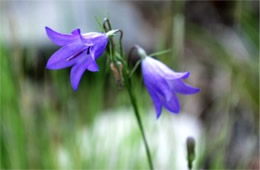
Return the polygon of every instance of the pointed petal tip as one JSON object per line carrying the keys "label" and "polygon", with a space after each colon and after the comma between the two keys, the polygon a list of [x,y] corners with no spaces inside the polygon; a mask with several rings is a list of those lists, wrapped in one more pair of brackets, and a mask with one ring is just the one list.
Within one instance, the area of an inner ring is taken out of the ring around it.
{"label": "pointed petal tip", "polygon": [[77,93],[78,87],[73,87],[72,85],[72,87],[75,93],[76,91]]}
{"label": "pointed petal tip", "polygon": [[59,65],[48,62],[45,67],[47,69],[52,70],[56,70],[63,69],[59,67]]}
{"label": "pointed petal tip", "polygon": [[78,88],[78,85],[80,84],[75,85],[77,84],[71,82],[71,85],[74,92],[77,92]]}
{"label": "pointed petal tip", "polygon": [[91,63],[88,65],[87,70],[93,72],[98,72],[99,71],[99,67],[96,62],[95,60],[91,60]]}
{"label": "pointed petal tip", "polygon": [[94,70],[90,70],[88,71],[95,72],[99,72],[99,69],[96,70],[92,71]]}
{"label": "pointed petal tip", "polygon": [[46,66],[45,68],[49,70],[59,70],[51,66]]}
{"label": "pointed petal tip", "polygon": [[190,72],[185,72],[184,76],[181,78],[186,79],[190,76]]}
{"label": "pointed petal tip", "polygon": [[167,79],[186,79],[190,76],[190,72],[170,72],[172,73],[168,74]]}
{"label": "pointed petal tip", "polygon": [[77,29],[74,29],[71,33],[75,35],[80,35],[81,33],[81,32],[79,28],[75,28]]}
{"label": "pointed petal tip", "polygon": [[46,69],[50,69],[48,65],[45,66]]}
{"label": "pointed petal tip", "polygon": [[168,110],[173,114],[179,114],[180,112],[180,106],[177,110],[173,111]]}
{"label": "pointed petal tip", "polygon": [[49,38],[49,39],[53,41],[53,38],[56,36],[54,35],[58,33],[49,27],[45,26],[45,29],[46,33]]}
{"label": "pointed petal tip", "polygon": [[158,120],[161,115],[161,112],[157,112],[156,115],[156,120]]}
{"label": "pointed petal tip", "polygon": [[74,92],[77,92],[78,88],[78,85],[80,85],[76,83],[71,81],[71,86]]}
{"label": "pointed petal tip", "polygon": [[77,90],[81,80],[86,69],[87,68],[83,66],[85,65],[80,64],[76,64],[71,68],[70,79],[71,85],[74,91],[76,91]]}
{"label": "pointed petal tip", "polygon": [[51,33],[54,31],[52,29],[46,26],[45,29],[47,35],[51,40]]}
{"label": "pointed petal tip", "polygon": [[[189,94],[186,95],[192,95],[197,93],[201,91],[200,90],[199,88],[192,87],[192,90],[191,88],[192,91],[191,90]],[[182,94],[182,93],[181,92],[181,94]],[[185,95],[185,94],[184,93],[184,95]]]}
{"label": "pointed petal tip", "polygon": [[53,64],[51,63],[49,62],[51,61],[48,61],[45,67],[46,69],[53,70],[57,70]]}
{"label": "pointed petal tip", "polygon": [[174,110],[168,110],[172,113],[175,114],[179,114],[181,110],[181,106],[179,102],[177,106]]}
{"label": "pointed petal tip", "polygon": [[200,89],[192,86],[186,83],[179,79],[180,80],[175,80],[174,83],[174,87],[176,91],[177,92],[183,95],[192,95],[197,93],[201,90]]}
{"label": "pointed petal tip", "polygon": [[48,63],[50,62],[48,62],[45,67],[47,69],[52,70],[52,68],[50,64]]}
{"label": "pointed petal tip", "polygon": [[99,71],[99,67],[98,67],[91,66],[86,69],[89,71],[94,72],[98,72]]}
{"label": "pointed petal tip", "polygon": [[200,89],[198,88],[196,88],[196,93],[200,92]]}
{"label": "pointed petal tip", "polygon": [[53,33],[53,30],[49,27],[45,26],[45,29],[48,36],[52,31]]}
{"label": "pointed petal tip", "polygon": [[54,43],[59,46],[64,46],[70,44],[77,41],[75,40],[78,40],[79,37],[78,34],[79,33],[81,32],[78,30],[74,30],[74,34],[66,34],[60,33],[54,30],[49,27],[45,26],[46,33],[50,40]]}

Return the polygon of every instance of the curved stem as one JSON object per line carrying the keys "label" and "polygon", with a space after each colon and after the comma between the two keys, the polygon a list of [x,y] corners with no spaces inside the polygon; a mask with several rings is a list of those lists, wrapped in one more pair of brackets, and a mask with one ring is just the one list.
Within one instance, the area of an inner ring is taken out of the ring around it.
{"label": "curved stem", "polygon": [[[105,30],[107,32],[111,30],[112,30],[112,28],[110,22],[108,18],[104,18],[103,25],[103,27]],[[107,28],[107,26],[108,26],[108,27]]]}
{"label": "curved stem", "polygon": [[120,54],[122,58],[123,56],[123,49],[122,45],[123,31],[122,30],[118,30],[118,32],[120,32],[119,47],[120,45]]}
{"label": "curved stem", "polygon": [[[109,53],[111,58],[113,62],[115,62],[114,59],[114,42],[113,37],[110,37],[110,41],[108,47],[109,45]],[[104,18],[103,25],[103,27],[105,30],[107,32],[113,29],[112,28],[112,27],[108,18]]]}
{"label": "curved stem", "polygon": [[119,31],[120,35],[119,40],[119,44],[120,56],[123,57],[123,50],[122,43],[123,35],[123,31],[121,29],[117,29],[116,28],[115,33],[118,33]]}

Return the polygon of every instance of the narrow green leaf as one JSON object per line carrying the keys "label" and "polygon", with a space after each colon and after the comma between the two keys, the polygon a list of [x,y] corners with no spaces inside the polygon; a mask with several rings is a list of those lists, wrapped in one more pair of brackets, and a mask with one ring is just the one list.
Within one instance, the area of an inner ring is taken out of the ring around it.
{"label": "narrow green leaf", "polygon": [[168,50],[165,50],[157,52],[152,53],[147,56],[151,56],[150,57],[162,55],[168,53],[172,51],[171,49],[166,49]]}

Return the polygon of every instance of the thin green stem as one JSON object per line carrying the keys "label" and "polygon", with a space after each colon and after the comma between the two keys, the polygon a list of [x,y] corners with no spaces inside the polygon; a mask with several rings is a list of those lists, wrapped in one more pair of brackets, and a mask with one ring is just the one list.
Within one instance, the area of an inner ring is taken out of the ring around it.
{"label": "thin green stem", "polygon": [[[142,135],[143,140],[145,147],[147,157],[150,169],[152,170],[154,169],[153,166],[152,159],[148,143],[146,138],[144,129],[142,123],[138,108],[135,95],[134,94],[131,85],[131,77],[133,73],[134,73],[138,66],[141,62],[144,57],[146,57],[146,53],[140,46],[136,45],[133,47],[132,47],[129,53],[128,58],[128,62],[126,63],[129,63],[131,57],[134,50],[137,50],[138,53],[141,57],[141,59],[139,60],[131,71],[130,74],[126,74],[127,70],[127,69],[124,69],[123,76],[124,74],[125,83],[131,102],[132,105],[134,109],[135,114],[140,131]],[[127,66],[124,68],[127,68],[128,65],[124,65]]]}
{"label": "thin green stem", "polygon": [[[153,170],[152,158],[151,157],[150,151],[147,140],[145,136],[145,134],[141,119],[137,105],[136,99],[132,90],[131,84],[131,80],[132,79],[128,78],[128,66],[126,62],[122,62],[123,64],[123,76],[125,84],[126,87],[130,98],[131,103],[134,109],[134,111],[137,121],[139,127],[144,143],[147,156],[150,169]],[[120,36],[119,44],[120,46],[120,57],[118,56],[114,49],[115,44],[112,37],[109,40],[109,53],[111,56],[112,61],[115,65],[118,71],[120,72],[119,65],[118,67],[118,62],[116,62],[117,59],[121,60],[123,60],[123,52],[122,43],[123,33],[122,29],[117,31],[121,33]],[[111,23],[110,25],[109,19],[105,18],[103,24],[103,26],[106,31],[107,32],[111,30],[112,30]],[[139,62],[134,70],[134,71],[132,70],[131,74],[135,71],[140,62]],[[138,46],[134,47],[137,48],[137,47]]]}
{"label": "thin green stem", "polygon": [[128,78],[129,77],[130,79],[140,64],[142,60],[143,59],[141,59],[137,61],[134,67],[129,74]]}
{"label": "thin green stem", "polygon": [[127,78],[126,74],[124,77],[126,78],[125,85],[127,89],[131,102],[132,105],[134,109],[135,116],[137,120],[138,125],[142,136],[145,147],[147,157],[150,169],[152,170],[154,169],[153,166],[152,159],[148,143],[146,138],[144,129],[142,123],[138,108],[137,104],[136,99],[132,90],[131,85],[131,80]]}

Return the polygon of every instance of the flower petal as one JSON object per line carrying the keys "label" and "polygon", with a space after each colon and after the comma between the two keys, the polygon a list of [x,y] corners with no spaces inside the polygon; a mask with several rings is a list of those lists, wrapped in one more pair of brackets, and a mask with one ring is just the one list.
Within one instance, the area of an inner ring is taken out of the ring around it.
{"label": "flower petal", "polygon": [[154,73],[154,74],[158,74],[163,77],[167,79],[173,79],[188,78],[190,74],[189,72],[176,72],[170,69],[168,66],[157,60],[152,58],[153,57],[144,57],[146,58],[142,61],[145,61],[150,68]]}
{"label": "flower petal", "polygon": [[187,95],[194,94],[200,91],[200,89],[198,88],[193,87],[185,83],[180,80],[174,80],[173,83],[174,83],[174,87],[175,91],[184,95]]}
{"label": "flower petal", "polygon": [[76,56],[79,55],[85,51],[88,47],[83,45],[80,43],[75,43],[68,45],[61,48],[52,55],[48,61],[46,68],[55,70],[65,68],[73,65],[78,59],[80,58]]}
{"label": "flower petal", "polygon": [[191,72],[174,72],[172,69],[171,72],[167,73],[163,73],[165,74],[165,78],[169,80],[176,79],[185,79],[189,77],[190,73]]}
{"label": "flower petal", "polygon": [[162,75],[158,74],[151,69],[153,67],[149,67],[149,65],[147,65],[145,60],[143,60],[142,63],[142,70],[144,82],[147,88],[148,85],[153,88],[156,92],[165,97],[167,101],[169,101],[172,95],[171,92],[172,94],[173,89],[171,88],[166,80]]}
{"label": "flower petal", "polygon": [[195,88],[187,84],[183,83],[181,79],[185,79],[189,77],[190,73],[188,72],[176,72],[172,70],[164,64],[159,61],[154,59],[150,57],[145,57],[142,61],[142,71],[144,82],[145,85],[148,91],[154,102],[156,108],[157,116],[158,119],[160,115],[162,107],[163,106],[169,111],[175,113],[179,113],[180,111],[180,105],[176,92],[178,92],[184,94],[193,94],[198,92],[200,90],[197,88]]}
{"label": "flower petal", "polygon": [[99,58],[103,53],[105,49],[107,44],[101,44],[103,45],[100,45],[96,46],[98,45],[92,46],[94,47],[90,49],[90,53],[93,60],[94,58],[94,60]]}
{"label": "flower petal", "polygon": [[[48,27],[45,27],[46,31],[47,34],[50,40],[57,45],[62,46],[69,45],[67,44],[73,43],[78,40],[80,40],[80,36],[79,36],[75,34],[72,35],[68,34],[62,34],[55,31]],[[77,32],[79,30],[78,28]],[[74,29],[73,33],[75,31]]]}
{"label": "flower petal", "polygon": [[80,29],[76,28],[78,29],[73,30],[71,33],[74,35],[80,35],[81,33]]}
{"label": "flower petal", "polygon": [[74,90],[75,92],[78,88],[78,86],[84,72],[85,72],[86,68],[81,66],[80,64],[77,64],[73,66],[71,70],[70,77],[72,87]]}
{"label": "flower petal", "polygon": [[179,101],[175,92],[172,93],[172,99],[171,97],[170,101],[164,103],[165,108],[169,111],[175,113],[179,113],[180,109],[180,105]]}
{"label": "flower petal", "polygon": [[147,89],[149,94],[150,94],[151,97],[156,111],[157,120],[160,116],[162,111],[162,105],[159,97],[156,93],[150,86],[146,86]]}
{"label": "flower petal", "polygon": [[75,92],[78,88],[78,86],[85,70],[88,70],[94,72],[98,71],[99,69],[95,61],[93,60],[92,60],[91,56],[86,54],[87,53],[84,53],[79,56],[81,60],[76,63],[72,68],[71,70],[70,77],[72,87],[74,90]]}
{"label": "flower petal", "polygon": [[[96,61],[91,58],[90,62],[89,60],[89,65],[87,66],[87,70],[92,71],[90,72],[95,72],[99,71],[99,68],[96,62],[94,62]],[[90,57],[89,56],[89,58],[90,58]]]}
{"label": "flower petal", "polygon": [[88,34],[83,34],[82,37],[82,42],[89,44],[95,44],[90,48],[90,52],[91,56],[94,60],[101,56],[105,49],[108,42],[108,38],[106,34],[102,33],[86,33]]}

